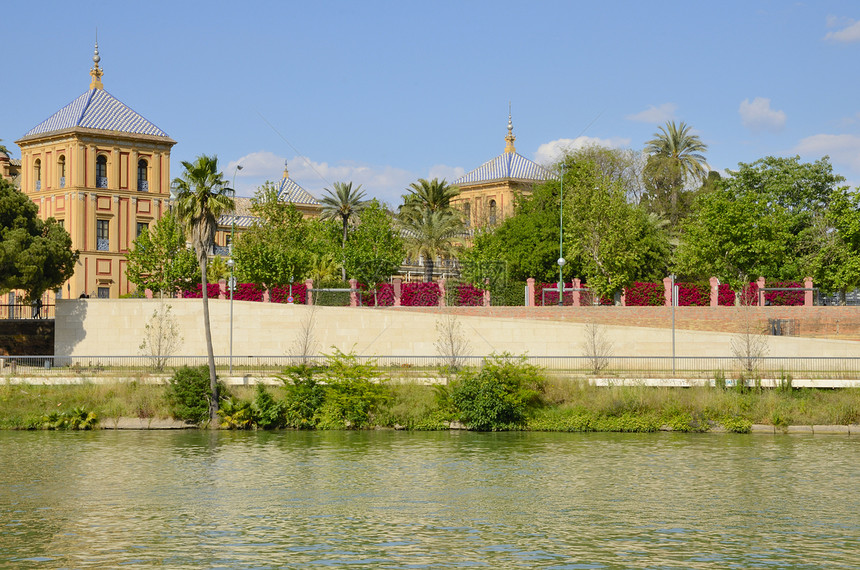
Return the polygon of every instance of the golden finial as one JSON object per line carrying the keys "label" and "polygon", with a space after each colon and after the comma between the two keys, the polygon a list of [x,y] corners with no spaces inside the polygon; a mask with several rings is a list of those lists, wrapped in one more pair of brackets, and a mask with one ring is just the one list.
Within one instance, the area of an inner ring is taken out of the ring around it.
{"label": "golden finial", "polygon": [[284,179],[288,179],[289,177],[288,167],[288,163],[286,159],[284,162],[284,172],[283,177]]}
{"label": "golden finial", "polygon": [[513,134],[512,129],[512,119],[510,105],[509,101],[509,117],[507,129],[508,129],[508,133],[505,138],[506,142],[505,153],[515,153],[516,151],[514,146],[514,142],[516,138]]}
{"label": "golden finial", "polygon": [[90,85],[90,89],[103,89],[103,84],[101,80],[104,71],[99,66],[100,58],[98,48],[97,38],[96,41],[93,59],[94,65],[90,72],[92,79]]}

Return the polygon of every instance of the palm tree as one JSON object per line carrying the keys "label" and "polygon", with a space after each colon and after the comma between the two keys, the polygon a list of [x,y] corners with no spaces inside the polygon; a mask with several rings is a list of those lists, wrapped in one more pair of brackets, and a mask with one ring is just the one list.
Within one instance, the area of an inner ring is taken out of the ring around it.
{"label": "palm tree", "polygon": [[427,209],[432,212],[451,210],[450,200],[459,194],[459,189],[455,186],[449,186],[445,179],[439,181],[436,177],[431,181],[422,178],[415,182],[411,183],[408,189],[409,194],[404,196],[404,203],[400,208],[400,214],[409,215],[406,210],[420,210]]}
{"label": "palm tree", "polygon": [[707,172],[707,163],[703,154],[707,149],[707,145],[696,135],[690,133],[690,127],[683,122],[677,125],[671,120],[655,134],[653,139],[646,143],[645,151],[649,155],[644,174],[646,184],[649,188],[651,210],[662,215],[667,215],[674,226],[681,216],[679,205],[679,195],[682,191],[686,182],[702,180]]}
{"label": "palm tree", "polygon": [[[324,196],[321,201],[323,207],[321,218],[326,219],[335,219],[340,218],[342,222],[342,251],[345,251],[349,221],[357,216],[365,208],[368,203],[364,198],[365,194],[361,189],[361,184],[353,190],[352,183],[334,182],[334,191],[328,188],[324,189],[328,195]],[[342,265],[342,279],[346,281],[345,265]]]}
{"label": "palm tree", "polygon": [[424,257],[425,261],[424,281],[429,282],[433,281],[434,261],[437,256],[451,256],[455,251],[454,239],[462,234],[463,228],[462,219],[452,211],[432,211],[428,208],[408,215],[401,215],[399,223],[404,240],[407,255],[412,258]]}
{"label": "palm tree", "polygon": [[172,181],[177,203],[176,210],[178,219],[183,223],[190,238],[196,254],[201,276],[205,336],[206,340],[210,380],[210,425],[217,428],[218,396],[214,356],[211,336],[207,289],[207,269],[208,257],[213,247],[218,218],[224,213],[234,210],[234,201],[230,194],[234,191],[227,187],[227,183],[218,169],[216,156],[200,155],[194,163],[183,161],[184,173]]}
{"label": "palm tree", "polygon": [[6,146],[2,144],[2,139],[0,139],[0,153],[2,153],[8,156],[10,156],[9,152]]}

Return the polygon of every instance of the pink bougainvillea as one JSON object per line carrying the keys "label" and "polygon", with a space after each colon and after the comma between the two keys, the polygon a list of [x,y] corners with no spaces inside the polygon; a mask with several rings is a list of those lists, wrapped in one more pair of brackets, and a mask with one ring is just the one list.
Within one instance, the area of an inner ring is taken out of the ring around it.
{"label": "pink bougainvillea", "polygon": [[402,285],[401,294],[401,305],[406,306],[434,306],[438,304],[441,293],[437,283],[406,283]]}
{"label": "pink bougainvillea", "polygon": [[459,306],[483,306],[484,291],[470,283],[463,283],[456,286],[456,301]]}
{"label": "pink bougainvillea", "polygon": [[706,284],[689,283],[683,282],[679,282],[675,284],[678,288],[678,306],[710,306],[710,286]]}
{"label": "pink bougainvillea", "polygon": [[373,291],[365,284],[359,284],[359,288],[362,290],[361,302],[362,306],[394,306],[394,289],[392,284],[388,283],[381,283],[376,286],[376,298],[375,300]]}
{"label": "pink bougainvillea", "polygon": [[662,283],[636,282],[625,289],[625,306],[660,306],[665,304],[664,289]]}
{"label": "pink bougainvillea", "polygon": [[736,296],[734,291],[729,284],[720,284],[718,287],[718,306],[734,306]]}
{"label": "pink bougainvillea", "polygon": [[[270,294],[270,300],[274,303],[287,303],[291,292],[292,292],[293,302],[295,304],[306,304],[307,286],[303,283],[294,283],[291,288],[290,285],[276,286],[271,289]],[[261,293],[261,300],[262,298],[262,291]]]}
{"label": "pink bougainvillea", "polygon": [[[789,291],[765,291],[764,294],[765,303],[774,306],[800,306],[804,305],[805,296],[804,291],[799,291],[795,292]],[[796,288],[801,289],[805,286],[801,283],[792,281],[780,282],[766,282],[766,288]]]}
{"label": "pink bougainvillea", "polygon": [[[198,283],[191,289],[182,292],[181,297],[184,298],[202,298],[202,284]],[[218,298],[220,294],[220,285],[217,283],[207,283],[207,298]]]}

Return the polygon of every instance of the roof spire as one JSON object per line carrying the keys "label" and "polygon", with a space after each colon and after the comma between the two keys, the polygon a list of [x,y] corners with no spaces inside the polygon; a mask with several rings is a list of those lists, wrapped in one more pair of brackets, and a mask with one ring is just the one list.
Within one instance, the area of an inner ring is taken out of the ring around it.
{"label": "roof spire", "polygon": [[93,59],[94,65],[90,72],[92,79],[90,85],[90,89],[103,89],[103,85],[101,78],[103,75],[103,70],[99,66],[100,59],[97,40],[97,31],[96,34],[96,39]]}
{"label": "roof spire", "polygon": [[513,134],[512,130],[512,126],[511,105],[509,101],[509,117],[507,129],[508,129],[508,133],[505,138],[506,142],[505,153],[516,153],[514,142],[516,138]]}
{"label": "roof spire", "polygon": [[286,159],[284,162],[284,170],[283,177],[284,179],[288,179],[289,177],[288,166],[288,162]]}

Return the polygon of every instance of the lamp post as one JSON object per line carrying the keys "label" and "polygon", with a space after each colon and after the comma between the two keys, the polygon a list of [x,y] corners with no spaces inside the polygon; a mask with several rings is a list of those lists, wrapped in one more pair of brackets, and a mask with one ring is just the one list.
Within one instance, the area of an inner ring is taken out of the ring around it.
{"label": "lamp post", "polygon": [[563,256],[563,192],[564,170],[564,162],[562,162],[561,167],[560,192],[560,211],[559,234],[559,257],[557,261],[559,268],[559,277],[558,290],[559,294],[558,301],[558,306],[563,306],[563,279],[562,270],[566,261]]}
{"label": "lamp post", "polygon": [[232,377],[233,371],[233,299],[235,286],[234,269],[235,263],[231,256],[226,263],[230,269],[230,278],[228,287],[230,291],[230,322],[229,345],[229,372]]}
{"label": "lamp post", "polygon": [[235,216],[236,218],[235,200],[236,194],[235,183],[237,172],[243,169],[242,165],[237,164],[234,170],[233,180],[231,189],[232,191],[234,202],[234,208],[233,215],[231,219],[231,236],[229,252],[231,257],[235,235]]}
{"label": "lamp post", "polygon": [[675,280],[675,275],[673,272],[670,276],[671,280],[671,311],[672,333],[672,372],[674,377],[676,371],[675,342],[675,307],[677,299]]}

